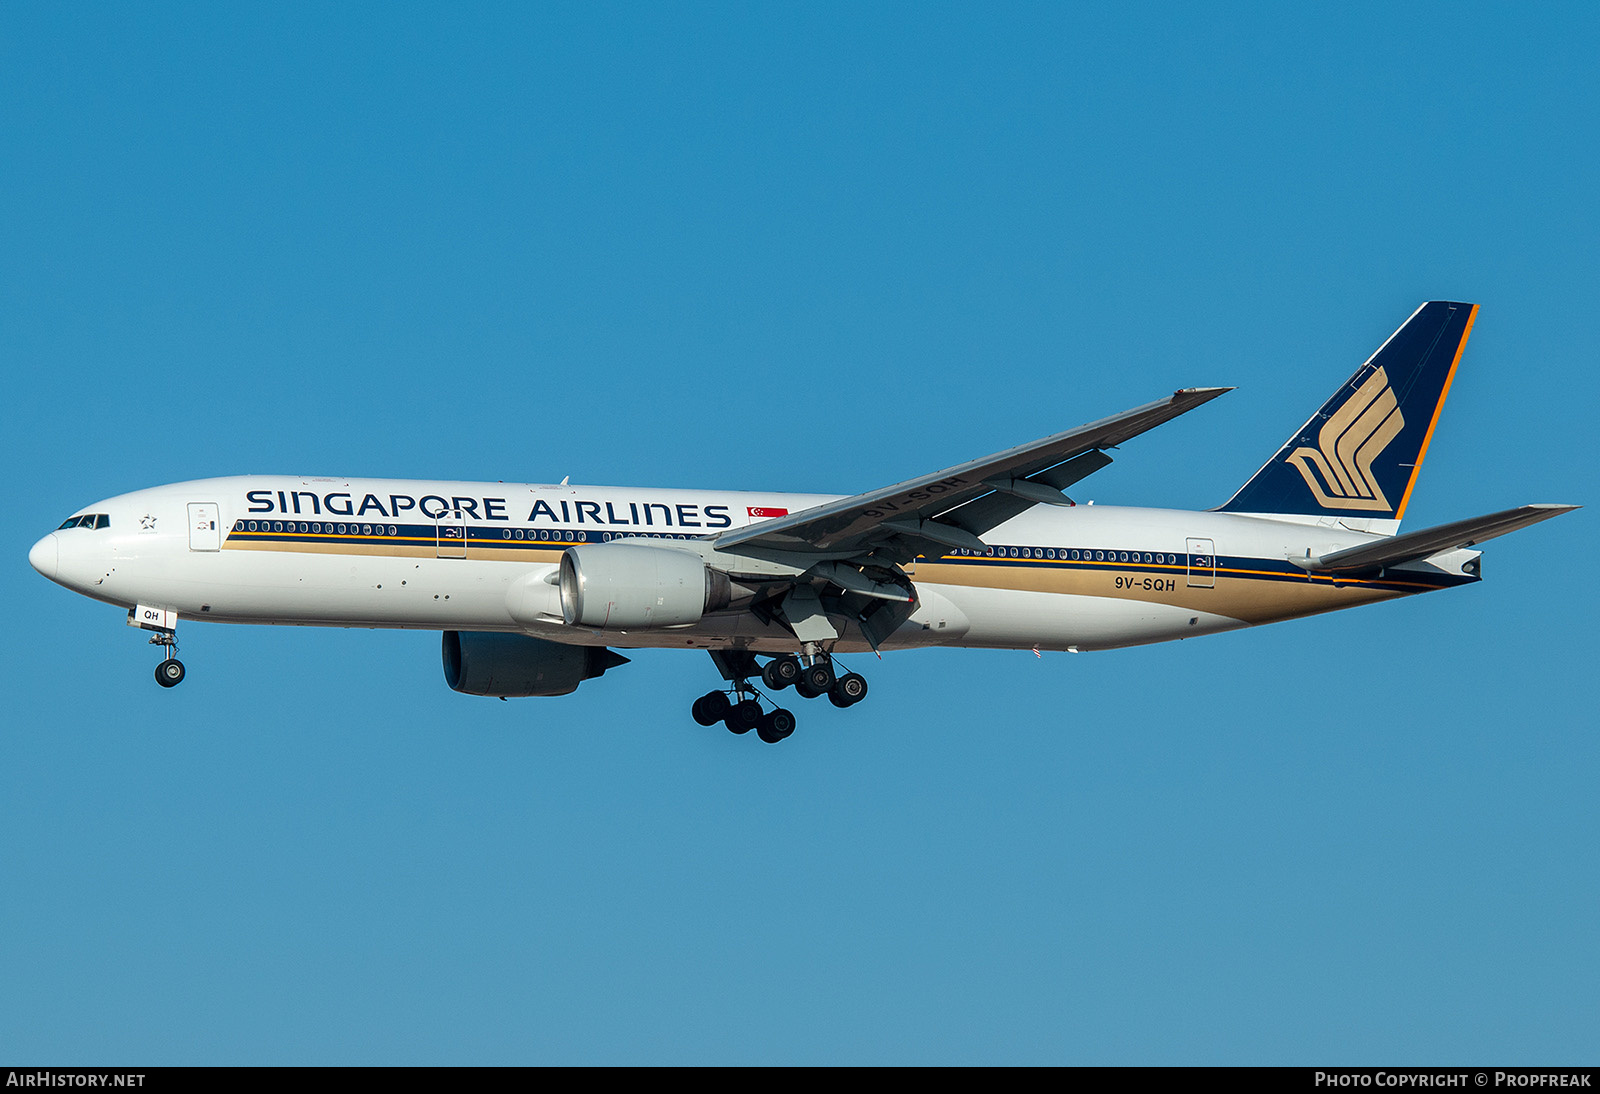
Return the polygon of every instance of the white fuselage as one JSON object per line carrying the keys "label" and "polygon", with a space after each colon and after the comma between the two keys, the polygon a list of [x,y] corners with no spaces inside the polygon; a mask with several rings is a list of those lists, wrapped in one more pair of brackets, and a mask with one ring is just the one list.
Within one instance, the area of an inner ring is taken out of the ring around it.
{"label": "white fuselage", "polygon": [[[36,568],[67,588],[127,608],[155,608],[185,619],[238,623],[519,632],[579,645],[793,651],[797,642],[785,628],[742,609],[714,612],[690,626],[624,631],[565,625],[551,576],[568,546],[633,537],[690,541],[832,500],[818,495],[396,480],[242,476],[180,483],[113,497],[81,511],[104,516],[103,527],[66,527],[42,538],[29,556]],[[1375,539],[1329,520],[1099,506],[1036,506],[985,534],[986,552],[955,550],[905,567],[916,588],[916,606],[880,649],[934,645],[1088,650],[1157,642],[1305,615],[1476,580],[1461,567],[1477,554],[1464,549],[1367,580],[1311,575],[1291,563]],[[865,648],[864,635],[842,619],[838,650]]]}

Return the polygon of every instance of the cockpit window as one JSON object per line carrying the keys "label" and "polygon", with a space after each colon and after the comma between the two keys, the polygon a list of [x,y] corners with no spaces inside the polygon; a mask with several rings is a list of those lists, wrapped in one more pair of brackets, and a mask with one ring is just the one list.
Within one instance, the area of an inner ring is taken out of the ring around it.
{"label": "cockpit window", "polygon": [[58,530],[63,530],[75,527],[82,527],[92,529],[110,528],[109,514],[87,514],[72,517],[68,519],[59,526]]}

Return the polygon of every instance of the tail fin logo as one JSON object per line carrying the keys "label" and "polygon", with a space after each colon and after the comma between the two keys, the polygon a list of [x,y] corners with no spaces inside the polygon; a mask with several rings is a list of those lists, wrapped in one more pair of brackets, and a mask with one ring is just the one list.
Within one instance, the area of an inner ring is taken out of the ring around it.
{"label": "tail fin logo", "polygon": [[1324,424],[1318,435],[1318,449],[1301,446],[1287,457],[1318,501],[1325,508],[1389,513],[1392,509],[1371,469],[1373,464],[1406,425],[1385,370],[1380,366]]}

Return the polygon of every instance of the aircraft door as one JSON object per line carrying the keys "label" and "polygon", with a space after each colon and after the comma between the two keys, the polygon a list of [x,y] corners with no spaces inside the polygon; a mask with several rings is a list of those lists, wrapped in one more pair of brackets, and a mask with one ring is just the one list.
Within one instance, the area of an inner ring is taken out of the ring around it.
{"label": "aircraft door", "polygon": [[466,558],[466,525],[463,510],[456,509],[441,513],[437,521],[436,558]]}
{"label": "aircraft door", "polygon": [[218,551],[220,547],[220,526],[218,505],[214,503],[188,503],[189,548],[193,551]]}
{"label": "aircraft door", "polygon": [[1213,540],[1205,538],[1190,538],[1185,541],[1188,553],[1187,580],[1188,587],[1198,587],[1211,588],[1215,586],[1216,563]]}

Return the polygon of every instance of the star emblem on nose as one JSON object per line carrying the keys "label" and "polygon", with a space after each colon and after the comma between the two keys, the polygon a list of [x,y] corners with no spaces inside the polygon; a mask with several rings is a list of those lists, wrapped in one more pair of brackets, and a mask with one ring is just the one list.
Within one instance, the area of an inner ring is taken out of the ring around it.
{"label": "star emblem on nose", "polygon": [[142,530],[154,530],[157,518],[152,515],[147,514],[140,518],[140,525]]}

